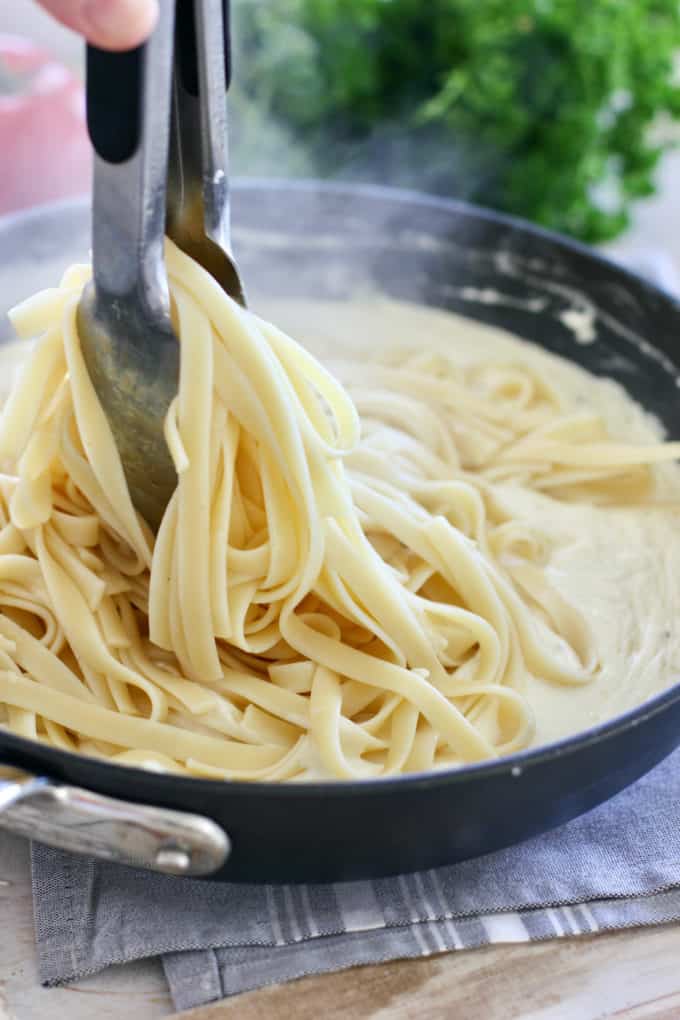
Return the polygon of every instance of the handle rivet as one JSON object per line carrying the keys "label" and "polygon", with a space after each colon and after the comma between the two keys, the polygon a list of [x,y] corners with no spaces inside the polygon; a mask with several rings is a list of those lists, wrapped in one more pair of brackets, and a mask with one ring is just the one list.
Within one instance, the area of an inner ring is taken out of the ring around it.
{"label": "handle rivet", "polygon": [[190,869],[191,863],[191,856],[189,852],[178,848],[162,848],[156,853],[155,860],[155,866],[159,869],[170,874],[184,874]]}

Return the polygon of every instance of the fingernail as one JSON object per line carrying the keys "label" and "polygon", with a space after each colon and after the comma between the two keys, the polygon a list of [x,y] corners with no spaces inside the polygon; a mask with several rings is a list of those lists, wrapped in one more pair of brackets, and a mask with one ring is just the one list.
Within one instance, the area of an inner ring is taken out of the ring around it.
{"label": "fingernail", "polygon": [[158,16],[158,0],[89,0],[83,6],[82,15],[85,33],[90,41],[103,48],[124,49],[135,47],[144,41],[152,30]]}

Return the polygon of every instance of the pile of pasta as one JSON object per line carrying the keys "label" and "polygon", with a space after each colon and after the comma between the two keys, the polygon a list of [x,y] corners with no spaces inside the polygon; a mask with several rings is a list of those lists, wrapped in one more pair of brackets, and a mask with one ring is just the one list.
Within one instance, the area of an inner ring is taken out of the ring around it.
{"label": "pile of pasta", "polygon": [[461,367],[441,354],[419,352],[366,363],[338,362],[331,373],[285,333],[235,304],[201,267],[168,242],[166,257],[181,347],[180,387],[164,426],[179,481],[156,536],[134,510],[115,443],[82,359],[75,310],[90,269],[76,265],[59,285],[16,307],[11,318],[20,336],[34,339],[0,421],[0,727],[64,750],[191,776],[244,780],[363,779],[458,766],[514,752],[530,744],[535,726],[525,691],[528,674],[554,685],[590,683],[599,665],[586,620],[550,586],[544,570],[551,551],[540,534],[508,511],[497,484],[511,482],[565,499],[622,499],[649,483],[651,462],[680,455],[679,444],[623,445],[611,440],[597,415],[566,410],[546,379],[531,367],[490,363]]}

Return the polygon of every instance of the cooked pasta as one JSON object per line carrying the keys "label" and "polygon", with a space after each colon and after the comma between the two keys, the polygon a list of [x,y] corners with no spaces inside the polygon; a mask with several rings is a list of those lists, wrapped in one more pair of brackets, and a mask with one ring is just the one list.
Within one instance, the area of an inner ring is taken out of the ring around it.
{"label": "cooked pasta", "polygon": [[598,414],[566,408],[546,377],[531,366],[497,361],[460,366],[444,354],[422,350],[370,362],[338,361],[331,372],[282,331],[231,301],[200,266],[168,242],[166,254],[181,353],[180,388],[164,425],[179,480],[156,537],[134,510],[115,443],[83,362],[76,327],[76,307],[90,269],[76,265],[58,286],[18,306],[11,316],[20,337],[35,338],[0,416],[0,713],[0,727],[59,748],[126,764],[202,777],[251,780],[360,779],[458,766],[511,753],[529,745],[535,728],[526,677],[565,686],[593,683],[600,663],[587,621],[549,582],[544,569],[552,551],[543,534],[510,511],[499,490],[509,482],[565,501],[620,502],[652,492],[651,463],[680,457],[680,443],[625,444],[612,440]]}

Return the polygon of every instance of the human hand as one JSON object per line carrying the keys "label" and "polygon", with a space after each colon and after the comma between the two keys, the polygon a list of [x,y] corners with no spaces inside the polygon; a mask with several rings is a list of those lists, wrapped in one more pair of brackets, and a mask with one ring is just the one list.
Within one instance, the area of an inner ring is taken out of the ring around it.
{"label": "human hand", "polygon": [[158,14],[158,0],[38,0],[39,4],[64,25],[83,35],[87,41],[103,49],[122,50],[133,48],[145,40],[153,28]]}

